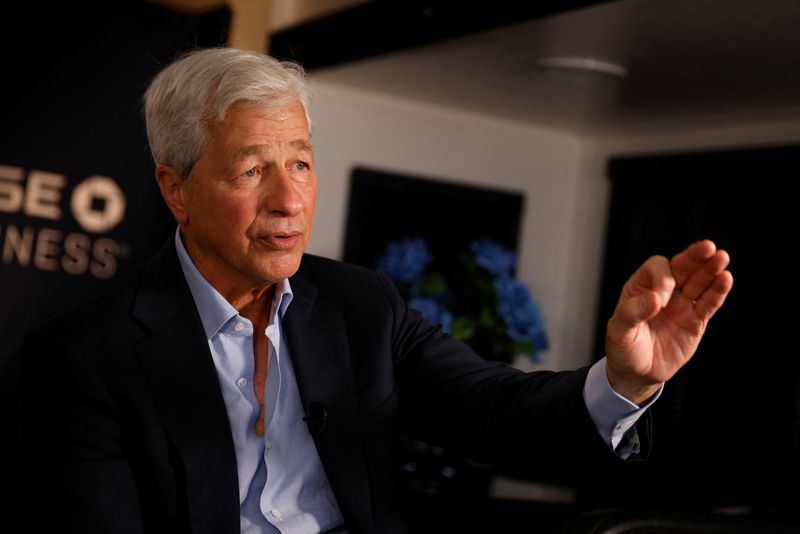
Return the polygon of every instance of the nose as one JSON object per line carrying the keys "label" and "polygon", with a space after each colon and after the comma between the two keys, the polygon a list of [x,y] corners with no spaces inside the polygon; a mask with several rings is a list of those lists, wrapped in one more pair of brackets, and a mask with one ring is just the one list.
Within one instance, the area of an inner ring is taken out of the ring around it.
{"label": "nose", "polygon": [[291,217],[300,214],[303,210],[304,205],[303,198],[298,189],[297,184],[291,177],[285,169],[274,168],[266,180],[266,187],[264,193],[264,205],[267,212],[275,216]]}

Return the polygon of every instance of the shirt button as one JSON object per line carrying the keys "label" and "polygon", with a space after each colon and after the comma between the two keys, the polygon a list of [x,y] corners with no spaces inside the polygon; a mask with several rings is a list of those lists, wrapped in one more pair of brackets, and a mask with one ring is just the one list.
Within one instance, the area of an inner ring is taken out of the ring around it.
{"label": "shirt button", "polygon": [[240,332],[244,329],[244,325],[241,323],[236,323],[235,327],[234,325],[234,329],[236,332]]}
{"label": "shirt button", "polygon": [[279,510],[275,509],[274,509],[270,512],[274,519],[281,520],[282,518],[282,516]]}
{"label": "shirt button", "polygon": [[266,449],[271,449],[272,445],[271,441],[266,439],[265,444]]}
{"label": "shirt button", "polygon": [[236,384],[240,387],[244,387],[246,386],[248,382],[247,378],[243,377],[240,377],[236,382]]}

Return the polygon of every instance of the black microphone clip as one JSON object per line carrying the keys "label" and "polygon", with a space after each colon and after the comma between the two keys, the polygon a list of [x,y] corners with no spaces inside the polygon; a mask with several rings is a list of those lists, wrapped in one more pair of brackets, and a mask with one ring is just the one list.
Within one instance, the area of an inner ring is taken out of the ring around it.
{"label": "black microphone clip", "polygon": [[327,421],[328,413],[324,403],[320,402],[313,402],[308,405],[303,419],[308,425],[310,434],[315,437],[319,436],[325,429]]}

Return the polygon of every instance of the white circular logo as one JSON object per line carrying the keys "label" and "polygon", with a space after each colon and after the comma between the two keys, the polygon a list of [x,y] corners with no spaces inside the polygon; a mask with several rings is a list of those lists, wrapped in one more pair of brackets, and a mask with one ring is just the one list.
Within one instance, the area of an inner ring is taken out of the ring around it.
{"label": "white circular logo", "polygon": [[[74,188],[71,199],[71,209],[74,217],[85,230],[96,233],[102,233],[115,227],[123,218],[125,214],[126,204],[124,194],[112,178],[96,175],[87,178]],[[100,200],[99,206],[95,204],[95,200]]]}

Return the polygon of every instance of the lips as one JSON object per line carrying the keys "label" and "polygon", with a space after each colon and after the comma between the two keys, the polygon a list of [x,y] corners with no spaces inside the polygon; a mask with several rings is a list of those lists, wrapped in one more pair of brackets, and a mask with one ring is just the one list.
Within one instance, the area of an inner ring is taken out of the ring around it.
{"label": "lips", "polygon": [[300,243],[301,237],[301,232],[287,232],[285,233],[275,233],[264,235],[259,237],[259,241],[270,249],[279,250],[289,250],[295,248]]}

